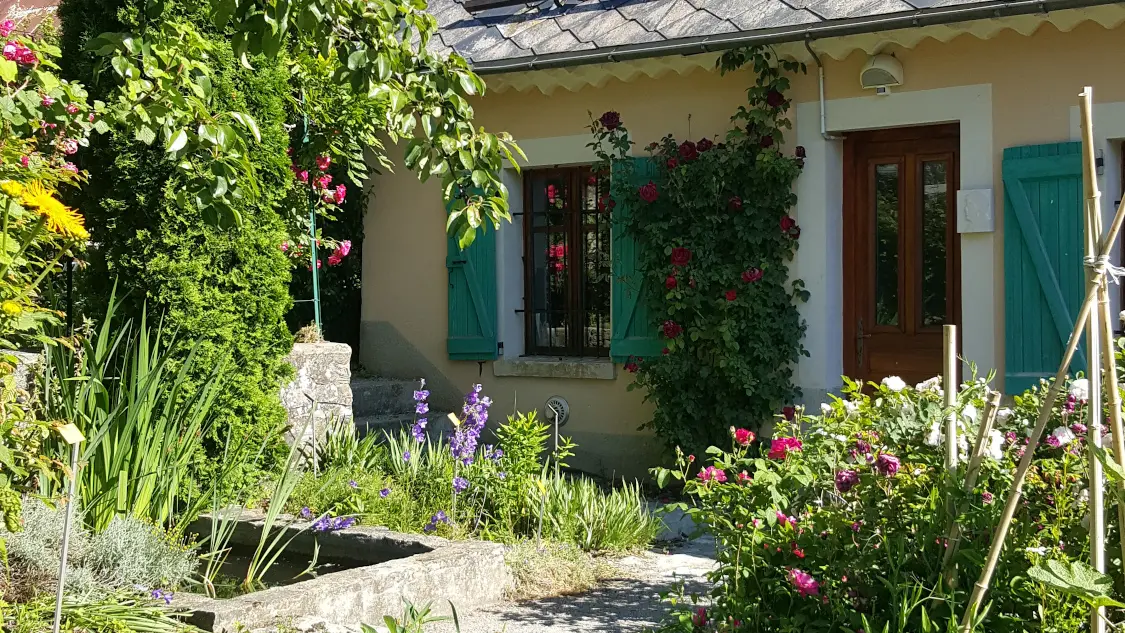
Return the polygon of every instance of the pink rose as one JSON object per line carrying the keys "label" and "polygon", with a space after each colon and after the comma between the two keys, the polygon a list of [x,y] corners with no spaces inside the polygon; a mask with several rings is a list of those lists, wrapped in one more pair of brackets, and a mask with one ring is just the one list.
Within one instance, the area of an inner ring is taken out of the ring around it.
{"label": "pink rose", "polygon": [[47,108],[51,107],[55,103],[55,99],[47,95],[43,95],[41,99],[41,103],[42,107]]}
{"label": "pink rose", "polygon": [[337,204],[343,204],[345,200],[346,196],[346,186],[343,184],[338,184],[335,189],[334,194],[334,202]]}
{"label": "pink rose", "polygon": [[331,163],[330,157],[326,155],[322,155],[315,158],[316,168],[321,171],[324,171],[328,169]]}
{"label": "pink rose", "polygon": [[658,196],[658,192],[657,187],[654,182],[650,181],[650,182],[640,187],[639,194],[642,200],[648,203],[651,203],[657,200]]}
{"label": "pink rose", "polygon": [[67,155],[71,155],[75,154],[79,150],[79,146],[77,141],[73,139],[68,139],[63,142],[62,146],[63,152]]}
{"label": "pink rose", "polygon": [[14,28],[14,23],[11,19],[0,22],[0,37],[8,37]]}
{"label": "pink rose", "polygon": [[74,103],[69,103],[66,107],[66,112],[73,115],[78,113],[80,109],[78,105]]}

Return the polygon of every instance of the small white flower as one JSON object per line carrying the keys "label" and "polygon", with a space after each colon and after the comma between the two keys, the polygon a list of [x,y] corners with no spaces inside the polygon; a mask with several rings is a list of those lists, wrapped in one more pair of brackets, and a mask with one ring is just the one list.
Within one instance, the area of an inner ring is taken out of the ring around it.
{"label": "small white flower", "polygon": [[822,415],[829,415],[833,410],[832,406],[828,403],[821,403],[820,407]]}
{"label": "small white flower", "polygon": [[895,392],[899,392],[906,387],[905,381],[901,378],[897,376],[889,376],[884,378],[881,382],[883,386]]}
{"label": "small white flower", "polygon": [[832,436],[833,438],[834,439],[842,443],[846,443],[848,440],[847,436],[837,434]]}
{"label": "small white flower", "polygon": [[1069,388],[1069,394],[1079,401],[1087,401],[1089,398],[1089,383],[1087,379],[1077,379],[1072,382]]}
{"label": "small white flower", "polygon": [[1048,550],[1044,547],[1030,547],[1025,550],[1026,552],[1041,555],[1045,554]]}
{"label": "small white flower", "polygon": [[1088,503],[1089,499],[1089,491],[1087,488],[1083,488],[1080,492],[1079,497],[1079,501],[1084,504]]}
{"label": "small white flower", "polygon": [[971,403],[967,403],[962,410],[961,415],[965,420],[973,421],[976,420],[978,412],[977,408]]}
{"label": "small white flower", "polygon": [[942,421],[939,420],[934,422],[931,427],[930,431],[925,441],[928,446],[940,446],[943,442],[944,438],[944,434]]}
{"label": "small white flower", "polygon": [[844,400],[843,403],[845,410],[849,415],[857,413],[859,408],[859,403],[849,400]]}
{"label": "small white flower", "polygon": [[1052,431],[1051,435],[1058,440],[1060,447],[1065,446],[1076,439],[1076,437],[1072,431],[1066,426],[1060,426]]}
{"label": "small white flower", "polygon": [[919,383],[914,387],[918,391],[940,391],[941,381],[941,376],[935,376]]}
{"label": "small white flower", "polygon": [[1005,407],[998,410],[996,414],[996,420],[1002,423],[1008,421],[1015,412],[1010,408]]}
{"label": "small white flower", "polygon": [[1004,445],[1005,441],[1004,434],[998,430],[992,429],[989,435],[989,443],[986,455],[994,460],[1000,461],[1004,455]]}
{"label": "small white flower", "polygon": [[916,477],[922,475],[924,469],[918,468],[914,470],[912,474]]}

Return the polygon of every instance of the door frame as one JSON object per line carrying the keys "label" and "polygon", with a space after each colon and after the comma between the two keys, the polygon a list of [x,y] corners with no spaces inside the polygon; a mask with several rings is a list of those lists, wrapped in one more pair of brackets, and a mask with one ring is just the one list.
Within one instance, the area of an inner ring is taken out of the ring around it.
{"label": "door frame", "polygon": [[[857,319],[860,308],[856,300],[858,283],[863,283],[869,291],[874,280],[860,277],[864,267],[859,248],[868,246],[869,224],[860,207],[859,195],[864,188],[859,186],[858,179],[867,175],[859,173],[857,148],[863,144],[886,142],[909,142],[915,140],[942,139],[954,139],[956,148],[949,174],[951,179],[951,203],[947,219],[948,230],[952,231],[950,252],[953,257],[953,265],[946,282],[952,282],[953,289],[947,289],[947,297],[952,300],[954,321],[957,326],[957,355],[961,356],[963,333],[962,322],[961,242],[957,227],[956,193],[960,186],[960,123],[908,126],[847,133],[843,143],[842,186],[842,335],[842,363],[845,375],[852,378],[858,378],[860,368],[857,361]],[[914,174],[907,174],[906,178],[914,178]]]}

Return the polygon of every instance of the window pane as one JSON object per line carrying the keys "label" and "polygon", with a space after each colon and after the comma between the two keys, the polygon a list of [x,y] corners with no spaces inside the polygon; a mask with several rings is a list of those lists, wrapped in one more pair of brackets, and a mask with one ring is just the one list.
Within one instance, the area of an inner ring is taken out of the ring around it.
{"label": "window pane", "polygon": [[532,285],[532,313],[533,339],[535,346],[543,348],[566,348],[568,343],[567,318],[568,282],[566,253],[567,249],[565,233],[533,233],[531,249],[534,262]]}
{"label": "window pane", "polygon": [[943,325],[946,317],[946,284],[948,196],[947,165],[946,161],[927,161],[922,163],[922,278],[921,282],[922,302],[922,326]]}
{"label": "window pane", "polygon": [[898,251],[899,235],[899,183],[900,179],[899,166],[895,164],[875,165],[874,210],[876,223],[874,251],[875,267],[875,319],[877,325],[898,325],[899,255]]}
{"label": "window pane", "polygon": [[605,353],[609,346],[610,276],[609,242],[610,238],[610,216],[608,210],[596,211],[597,187],[596,180],[586,182],[585,187],[584,205],[587,211],[582,216],[583,276],[582,280],[583,302],[584,353]]}

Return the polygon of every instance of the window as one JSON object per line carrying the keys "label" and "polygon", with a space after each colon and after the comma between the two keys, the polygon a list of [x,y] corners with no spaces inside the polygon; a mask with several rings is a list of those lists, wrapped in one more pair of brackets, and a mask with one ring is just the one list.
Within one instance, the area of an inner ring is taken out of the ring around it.
{"label": "window", "polygon": [[609,355],[610,331],[610,210],[599,204],[598,182],[588,166],[525,171],[524,177],[524,233],[526,353],[537,355],[605,357]]}

